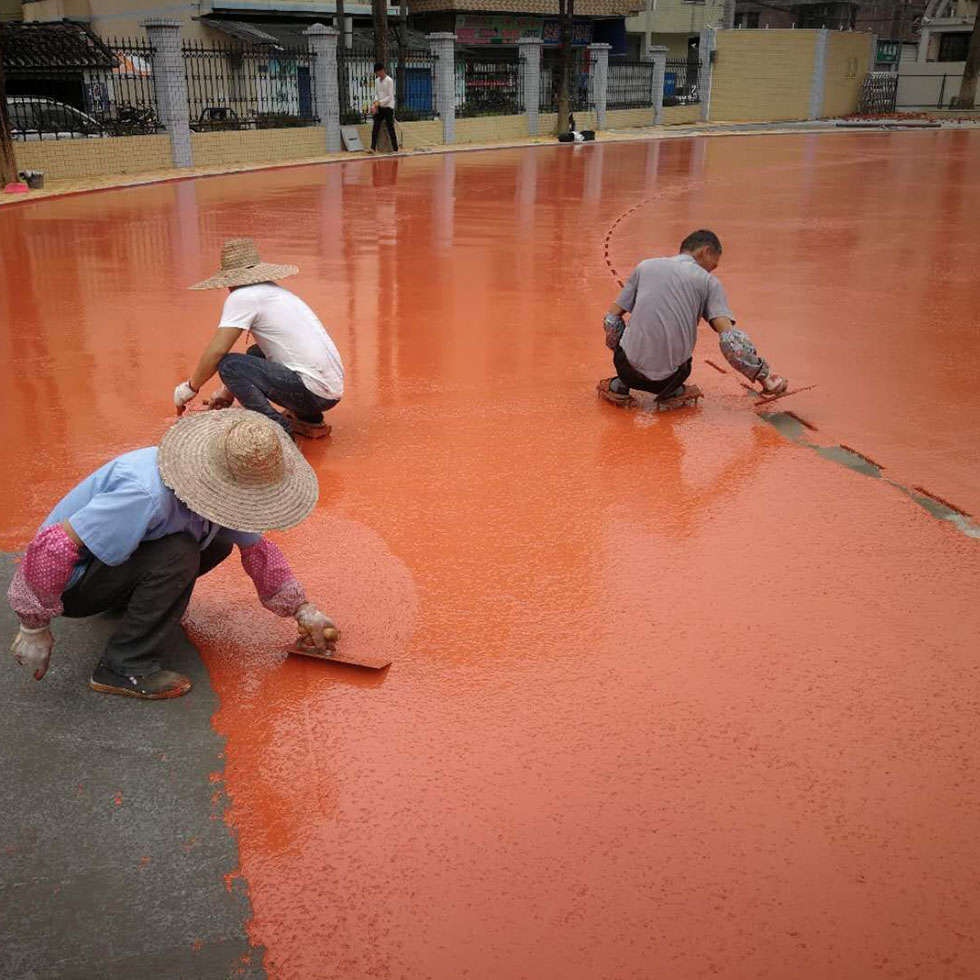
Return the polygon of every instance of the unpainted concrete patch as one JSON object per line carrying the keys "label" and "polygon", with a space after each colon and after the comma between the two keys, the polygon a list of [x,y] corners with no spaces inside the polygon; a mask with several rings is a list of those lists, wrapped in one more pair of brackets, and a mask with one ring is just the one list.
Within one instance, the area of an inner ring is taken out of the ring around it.
{"label": "unpainted concrete patch", "polygon": [[[195,687],[187,696],[173,701],[149,702],[97,694],[86,683],[116,620],[101,615],[87,620],[58,619],[54,625],[56,645],[47,677],[37,683],[5,653],[0,668],[0,738],[4,744],[0,770],[5,805],[0,837],[3,860],[0,880],[0,975],[5,978],[98,977],[256,978],[264,976],[261,949],[250,948],[244,927],[252,912],[242,878],[224,879],[238,868],[237,844],[224,820],[225,800],[211,776],[223,767],[223,740],[209,723],[219,704],[198,655],[179,629],[175,634],[172,666],[190,676]],[[0,603],[0,626],[5,647],[16,630],[16,618],[5,602]],[[5,595],[14,567],[13,556],[0,555],[0,587]]]}

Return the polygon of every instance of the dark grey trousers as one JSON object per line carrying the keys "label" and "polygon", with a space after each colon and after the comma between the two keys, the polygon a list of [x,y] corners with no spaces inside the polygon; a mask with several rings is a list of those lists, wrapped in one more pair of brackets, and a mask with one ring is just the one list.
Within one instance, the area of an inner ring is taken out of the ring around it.
{"label": "dark grey trousers", "polygon": [[79,618],[116,610],[124,610],[119,628],[110,637],[103,652],[102,663],[118,675],[142,677],[158,670],[189,602],[197,578],[214,568],[230,555],[232,543],[214,540],[202,553],[198,542],[189,534],[181,533],[142,543],[127,561],[117,566],[109,566],[94,558],[79,581],[62,595],[65,616]]}

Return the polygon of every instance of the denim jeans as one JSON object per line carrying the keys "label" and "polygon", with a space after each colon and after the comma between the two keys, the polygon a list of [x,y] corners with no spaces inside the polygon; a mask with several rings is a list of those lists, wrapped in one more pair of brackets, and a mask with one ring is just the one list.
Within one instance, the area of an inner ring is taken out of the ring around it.
{"label": "denim jeans", "polygon": [[281,364],[266,359],[258,346],[253,344],[246,354],[229,353],[219,361],[218,372],[222,381],[244,407],[262,414],[281,425],[286,431],[291,433],[291,421],[273,407],[270,401],[294,413],[301,421],[318,424],[323,422],[323,413],[336,405],[338,401],[323,398],[310,391],[297,373]]}

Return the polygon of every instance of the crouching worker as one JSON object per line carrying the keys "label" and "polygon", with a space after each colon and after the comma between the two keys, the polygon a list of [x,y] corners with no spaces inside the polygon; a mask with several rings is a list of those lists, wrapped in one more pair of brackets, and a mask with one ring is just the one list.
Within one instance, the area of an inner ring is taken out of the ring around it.
{"label": "crouching worker", "polygon": [[[701,394],[697,386],[685,384],[692,371],[692,359],[700,318],[704,318],[719,335],[720,350],[732,366],[752,382],[759,384],[764,395],[777,395],[787,388],[786,380],[772,372],[767,362],[760,357],[746,334],[734,328],[735,318],[731,313],[721,282],[711,274],[721,260],[722,244],[713,232],[699,229],[684,239],[677,256],[644,260],[636,268],[604,318],[607,346],[614,351],[613,360],[617,375],[599,383],[599,393],[609,400],[621,404],[630,402],[630,388],[655,393],[658,401],[678,401]],[[622,317],[629,312],[628,323]]]}
{"label": "crouching worker", "polygon": [[189,678],[166,668],[169,650],[198,578],[222,562],[237,544],[244,569],[252,579],[262,605],[279,616],[295,618],[300,633],[324,651],[336,643],[336,626],[306,596],[281,550],[260,532],[295,526],[310,513],[319,495],[316,475],[283,429],[258,415],[238,408],[220,412],[196,413],[174,424],[158,445],[123,454],[91,474],[57,504],[30,545],[9,587],[8,598],[22,625],[12,644],[12,655],[40,681],[47,669],[54,642],[50,621],[57,616],[84,617],[111,610],[123,613],[119,627],[108,641],[89,683],[95,691],[147,699],[176,698],[191,689]]}
{"label": "crouching worker", "polygon": [[[179,415],[217,371],[224,385],[208,402],[210,408],[227,408],[236,398],[243,407],[261,413],[291,433],[296,419],[305,426],[323,426],[323,413],[334,407],[343,395],[344,373],[338,349],[311,308],[293,293],[278,285],[276,281],[299,273],[296,266],[261,263],[255,241],[245,238],[226,241],[222,249],[220,272],[190,289],[228,288],[230,293],[224,304],[219,325],[190,378],[176,387],[173,398]],[[251,333],[257,342],[243,354],[230,351],[242,333]],[[278,412],[271,403],[281,406],[286,412]]]}

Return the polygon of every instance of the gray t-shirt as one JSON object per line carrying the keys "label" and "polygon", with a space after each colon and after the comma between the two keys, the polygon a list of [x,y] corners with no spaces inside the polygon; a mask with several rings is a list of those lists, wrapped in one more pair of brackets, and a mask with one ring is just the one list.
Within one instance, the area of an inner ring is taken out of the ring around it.
{"label": "gray t-shirt", "polygon": [[699,320],[727,316],[735,322],[720,281],[705,270],[687,253],[671,257],[645,260],[636,267],[615,303],[632,314],[620,343],[628,361],[639,372],[651,380],[661,380],[672,374],[692,355],[696,343]]}

